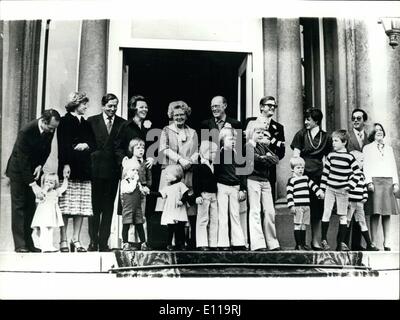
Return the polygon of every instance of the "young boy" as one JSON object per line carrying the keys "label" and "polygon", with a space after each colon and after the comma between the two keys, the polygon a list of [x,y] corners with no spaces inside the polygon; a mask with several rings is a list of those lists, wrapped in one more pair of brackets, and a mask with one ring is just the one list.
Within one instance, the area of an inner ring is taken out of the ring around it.
{"label": "young boy", "polygon": [[[217,182],[218,223],[218,240],[217,245],[221,250],[226,251],[230,249],[230,244],[232,244],[232,249],[237,250],[246,250],[244,235],[240,222],[240,211],[239,202],[246,199],[245,182],[244,176],[238,176],[236,170],[238,166],[235,160],[236,156],[236,151],[235,149],[237,132],[232,128],[225,127],[220,130],[219,139],[221,146],[219,153],[219,164],[215,164],[215,174]],[[229,230],[228,223],[230,217],[230,232],[231,236],[229,240]]]}
{"label": "young boy", "polygon": [[[366,242],[367,246],[366,251],[377,251],[379,250],[371,241],[366,222],[364,209],[364,205],[368,198],[368,193],[367,188],[365,182],[365,177],[363,173],[361,173],[361,177],[354,189],[349,191],[349,205],[347,215],[347,220],[348,234],[350,231],[350,223],[354,213],[356,223],[360,225],[361,232]],[[357,162],[361,171],[363,168],[363,154],[359,151],[355,150],[350,152],[355,158]]]}
{"label": "young boy", "polygon": [[362,173],[353,155],[347,152],[346,147],[348,140],[348,135],[347,130],[337,130],[332,133],[332,144],[334,151],[328,154],[324,166],[321,182],[321,189],[325,192],[324,211],[322,219],[322,236],[321,247],[325,250],[330,250],[327,240],[327,233],[334,203],[336,202],[337,208],[337,214],[340,216],[339,221],[339,228],[337,238],[338,239],[337,246],[337,251],[350,251],[345,242],[344,243],[347,230],[347,209],[349,201],[349,191],[354,189],[360,180]]}
{"label": "young boy", "polygon": [[[279,160],[278,156],[273,153],[269,148],[271,136],[269,132],[265,129],[265,123],[257,122],[254,126],[248,133],[250,138],[246,150],[246,155],[248,155],[247,151],[251,150],[254,155],[252,163],[253,167],[253,171],[248,177],[247,181],[249,204],[249,227],[251,250],[260,251],[271,250],[276,251],[281,249],[277,238],[275,224],[275,211],[273,203],[272,192],[270,181],[270,167],[277,164]],[[262,220],[261,207],[264,215]]]}
{"label": "young boy", "polygon": [[213,142],[205,140],[201,142],[199,150],[199,163],[193,165],[193,178],[192,182],[193,186],[193,190],[197,205],[196,238],[196,247],[200,250],[204,251],[217,249],[218,225],[217,189],[217,182],[214,173],[214,165],[215,157],[219,147]]}
{"label": "young boy", "polygon": [[291,212],[294,216],[294,234],[296,245],[295,250],[311,250],[306,244],[306,226],[310,224],[310,189],[315,193],[318,198],[323,199],[324,196],[322,190],[308,177],[304,175],[305,162],[303,158],[299,157],[294,157],[290,159],[290,163],[293,175],[288,181],[287,186],[287,196],[288,206]]}
{"label": "young boy", "polygon": [[146,167],[146,163],[144,159],[145,147],[145,142],[139,138],[135,138],[130,141],[128,148],[132,158],[124,157],[122,162],[123,172],[125,172],[133,168],[137,169],[138,175],[139,180],[138,181],[139,190],[141,194],[140,199],[140,208],[142,212],[143,218],[143,224],[135,224],[135,229],[136,235],[139,239],[141,246],[142,250],[147,250],[147,245],[143,239],[147,238],[145,215],[146,201],[146,197],[150,192],[150,188],[152,183],[152,179],[151,170]]}

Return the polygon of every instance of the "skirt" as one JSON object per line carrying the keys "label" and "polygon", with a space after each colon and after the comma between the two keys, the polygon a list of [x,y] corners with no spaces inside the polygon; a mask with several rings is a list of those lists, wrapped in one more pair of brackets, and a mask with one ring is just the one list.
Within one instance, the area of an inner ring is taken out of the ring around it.
{"label": "skirt", "polygon": [[63,215],[72,216],[92,216],[93,214],[92,208],[91,189],[91,181],[85,181],[70,180],[68,183],[68,187],[67,189],[60,198],[59,203],[60,208]]}
{"label": "skirt", "polygon": [[397,201],[393,193],[393,179],[390,177],[373,177],[372,179],[374,186],[374,192],[368,192],[368,200],[366,204],[366,214],[395,215],[399,214],[399,209]]}

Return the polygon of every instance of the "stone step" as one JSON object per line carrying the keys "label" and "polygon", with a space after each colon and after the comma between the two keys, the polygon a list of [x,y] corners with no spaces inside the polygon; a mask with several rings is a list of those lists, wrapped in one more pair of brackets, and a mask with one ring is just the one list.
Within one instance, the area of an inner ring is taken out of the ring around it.
{"label": "stone step", "polygon": [[63,272],[74,273],[100,273],[105,272],[117,266],[117,261],[113,252],[105,253],[94,252],[80,253],[8,253],[2,252],[0,255],[0,272],[54,272],[59,273]]}

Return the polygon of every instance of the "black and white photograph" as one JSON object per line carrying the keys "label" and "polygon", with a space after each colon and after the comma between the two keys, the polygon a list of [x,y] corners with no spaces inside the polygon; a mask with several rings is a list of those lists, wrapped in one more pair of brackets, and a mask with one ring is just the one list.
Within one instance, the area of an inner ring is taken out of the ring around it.
{"label": "black and white photograph", "polygon": [[400,187],[400,2],[356,1],[232,1],[67,1],[4,1],[0,2],[1,209],[0,214],[0,299],[103,300],[123,300],[208,299],[225,300],[225,305],[212,305],[199,309],[165,304],[154,312],[160,316],[228,315],[240,318],[244,310],[228,300],[400,300]]}

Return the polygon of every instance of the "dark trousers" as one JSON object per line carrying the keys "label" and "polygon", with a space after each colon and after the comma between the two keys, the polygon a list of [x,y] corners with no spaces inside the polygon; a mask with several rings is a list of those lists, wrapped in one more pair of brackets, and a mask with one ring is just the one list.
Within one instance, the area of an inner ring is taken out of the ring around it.
{"label": "dark trousers", "polygon": [[[354,215],[353,215],[349,228],[352,231],[347,233],[345,243],[353,250],[360,250],[362,237],[361,229],[359,223],[355,221],[355,219]],[[351,247],[350,244],[350,233],[351,235]]]}
{"label": "dark trousers", "polygon": [[89,218],[89,234],[91,243],[98,244],[101,249],[107,247],[110,234],[111,225],[115,199],[118,185],[118,179],[110,179],[92,178],[92,198],[93,216]]}
{"label": "dark trousers", "polygon": [[34,247],[32,238],[31,236],[32,232],[31,225],[32,221],[35,211],[36,207],[35,200],[35,196],[30,186],[18,181],[10,180],[11,195],[12,217],[12,231],[14,242],[15,249],[24,248],[30,248]]}

